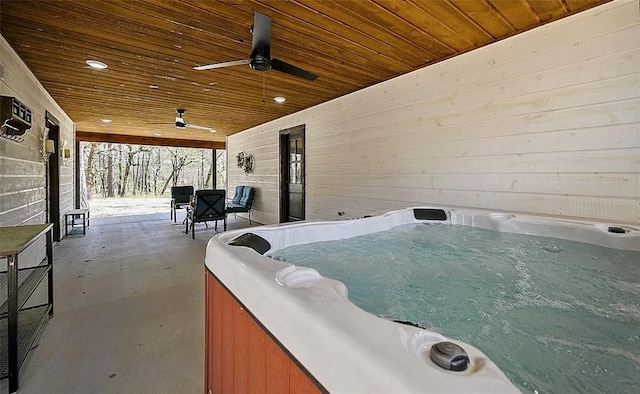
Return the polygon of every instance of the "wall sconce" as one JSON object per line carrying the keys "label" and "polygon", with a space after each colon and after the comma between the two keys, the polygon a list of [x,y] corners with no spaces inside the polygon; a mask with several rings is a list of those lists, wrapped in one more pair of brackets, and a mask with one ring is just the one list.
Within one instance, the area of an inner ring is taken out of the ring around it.
{"label": "wall sconce", "polygon": [[71,156],[71,149],[66,147],[68,144],[66,140],[64,140],[60,149],[60,156],[62,160],[62,164],[66,167],[68,163],[68,160]]}
{"label": "wall sconce", "polygon": [[54,153],[55,153],[55,145],[53,140],[48,139],[46,140],[45,141],[45,148],[44,150],[47,155]]}
{"label": "wall sconce", "polygon": [[251,173],[253,171],[254,163],[254,159],[252,155],[244,152],[240,152],[236,155],[237,163],[237,167],[241,168],[244,170],[245,174]]}

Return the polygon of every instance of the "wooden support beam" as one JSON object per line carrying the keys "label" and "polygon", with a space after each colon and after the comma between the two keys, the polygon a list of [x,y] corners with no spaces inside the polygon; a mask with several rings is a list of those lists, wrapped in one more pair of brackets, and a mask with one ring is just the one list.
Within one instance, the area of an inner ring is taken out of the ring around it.
{"label": "wooden support beam", "polygon": [[140,136],[117,134],[100,133],[76,131],[76,141],[91,142],[113,143],[126,144],[144,145],[157,146],[163,146],[212,149],[225,149],[225,142],[167,138],[150,137],[146,136]]}

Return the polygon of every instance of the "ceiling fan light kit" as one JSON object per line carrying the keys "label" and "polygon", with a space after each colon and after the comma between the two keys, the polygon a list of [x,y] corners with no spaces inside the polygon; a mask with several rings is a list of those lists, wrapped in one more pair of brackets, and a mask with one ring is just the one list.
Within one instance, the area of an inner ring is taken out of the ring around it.
{"label": "ceiling fan light kit", "polygon": [[255,12],[254,23],[251,31],[253,35],[252,44],[252,50],[249,59],[238,60],[199,66],[194,67],[195,70],[205,70],[247,64],[253,69],[257,71],[267,71],[271,69],[311,81],[317,80],[317,75],[311,73],[307,71],[278,59],[270,58],[271,34],[271,18],[258,12]]}

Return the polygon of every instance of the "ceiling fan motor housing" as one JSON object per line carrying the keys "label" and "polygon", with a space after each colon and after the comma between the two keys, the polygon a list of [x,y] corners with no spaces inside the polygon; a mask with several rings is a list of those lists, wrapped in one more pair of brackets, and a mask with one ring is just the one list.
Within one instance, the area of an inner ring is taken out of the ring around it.
{"label": "ceiling fan motor housing", "polygon": [[252,57],[250,62],[249,64],[251,68],[257,71],[267,71],[271,69],[271,62],[269,58],[264,56],[259,52]]}
{"label": "ceiling fan motor housing", "polygon": [[177,115],[175,123],[175,127],[178,128],[184,128],[186,127],[186,123],[184,121],[183,116],[186,111],[185,109],[176,109]]}

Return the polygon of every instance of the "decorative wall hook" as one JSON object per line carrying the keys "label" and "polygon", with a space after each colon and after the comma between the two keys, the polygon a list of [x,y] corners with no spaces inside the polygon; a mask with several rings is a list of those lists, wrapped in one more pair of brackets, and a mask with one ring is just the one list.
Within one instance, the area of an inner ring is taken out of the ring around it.
{"label": "decorative wall hook", "polygon": [[237,167],[240,168],[242,168],[244,164],[244,152],[239,152],[236,156],[237,163]]}
{"label": "decorative wall hook", "polygon": [[253,155],[245,153],[246,152],[240,152],[236,155],[237,163],[237,167],[241,168],[244,170],[245,174],[251,173],[253,171],[254,163],[254,159]]}

